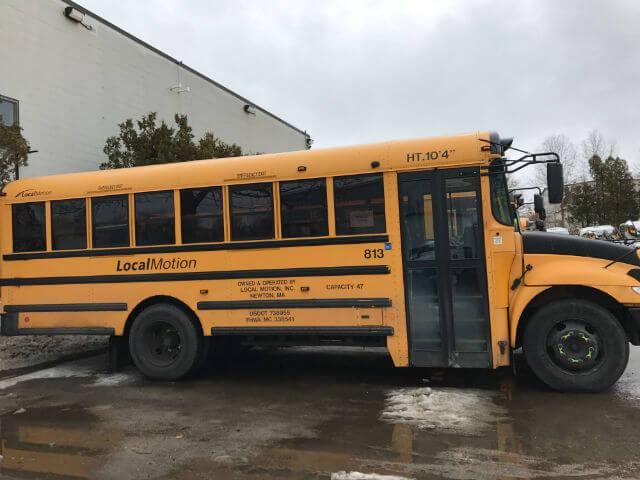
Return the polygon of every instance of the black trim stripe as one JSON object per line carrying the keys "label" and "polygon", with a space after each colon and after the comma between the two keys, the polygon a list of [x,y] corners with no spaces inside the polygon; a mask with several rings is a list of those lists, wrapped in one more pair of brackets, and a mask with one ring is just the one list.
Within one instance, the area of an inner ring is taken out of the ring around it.
{"label": "black trim stripe", "polygon": [[220,310],[243,309],[285,308],[342,308],[359,307],[363,308],[386,307],[391,307],[391,299],[387,298],[349,298],[347,299],[309,299],[295,300],[254,300],[249,301],[245,300],[235,301],[206,301],[198,302],[197,306],[198,310]]}
{"label": "black trim stripe", "polygon": [[64,251],[5,254],[3,260],[8,261],[61,258],[109,256],[126,255],[174,253],[181,252],[193,252],[248,249],[285,248],[289,247],[310,246],[340,245],[387,242],[389,238],[387,234],[382,235],[367,235],[352,237],[315,238],[307,239],[272,240],[264,241],[238,242],[211,244],[183,245],[148,247],[134,247]]}
{"label": "black trim stripe", "polygon": [[291,336],[299,335],[310,336],[392,336],[394,333],[394,328],[386,326],[376,326],[372,327],[213,327],[211,330],[212,335],[216,336],[227,335],[238,335],[259,336],[263,335],[276,336],[280,335]]}
{"label": "black trim stripe", "polygon": [[111,336],[115,335],[115,331],[113,328],[93,327],[82,328],[74,327],[57,327],[53,328],[19,328],[17,335],[21,336],[24,335],[107,335]]}
{"label": "black trim stripe", "polygon": [[81,312],[104,311],[125,311],[129,308],[126,303],[74,303],[72,304],[42,304],[20,305],[6,305],[4,308],[6,312]]}
{"label": "black trim stripe", "polygon": [[0,286],[48,285],[61,284],[129,283],[136,282],[182,281],[235,279],[250,278],[299,277],[330,276],[367,275],[390,274],[389,266],[377,265],[379,266],[357,266],[275,269],[196,272],[180,273],[134,274],[87,276],[10,278],[0,279]]}

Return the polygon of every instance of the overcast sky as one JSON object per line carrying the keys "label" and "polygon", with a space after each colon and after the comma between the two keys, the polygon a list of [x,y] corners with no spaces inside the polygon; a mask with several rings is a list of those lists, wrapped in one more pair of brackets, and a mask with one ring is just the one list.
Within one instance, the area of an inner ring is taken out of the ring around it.
{"label": "overcast sky", "polygon": [[617,142],[617,152],[638,166],[640,162],[640,0],[425,1],[394,0],[283,1],[152,0],[118,3],[106,0],[78,0],[82,5],[312,134],[316,148],[491,129],[516,139],[514,145],[534,150],[546,135],[564,133],[579,142],[593,127]]}

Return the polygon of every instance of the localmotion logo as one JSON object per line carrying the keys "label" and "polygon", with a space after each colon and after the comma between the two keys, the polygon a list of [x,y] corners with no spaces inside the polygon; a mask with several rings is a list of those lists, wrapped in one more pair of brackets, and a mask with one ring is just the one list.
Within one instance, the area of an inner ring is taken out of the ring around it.
{"label": "localmotion logo", "polygon": [[16,194],[15,197],[22,197],[24,198],[48,195],[52,193],[51,191],[38,191],[34,189],[27,189],[22,191],[21,191]]}
{"label": "localmotion logo", "polygon": [[117,260],[116,271],[160,271],[186,269],[195,269],[197,265],[197,261],[194,259],[183,259],[179,258],[166,259],[162,257],[158,258],[153,258],[149,257],[144,260],[136,261]]}

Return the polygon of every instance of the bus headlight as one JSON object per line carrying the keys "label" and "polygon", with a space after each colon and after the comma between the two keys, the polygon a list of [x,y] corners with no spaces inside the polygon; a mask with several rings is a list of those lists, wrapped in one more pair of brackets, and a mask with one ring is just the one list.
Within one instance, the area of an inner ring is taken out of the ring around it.
{"label": "bus headlight", "polygon": [[631,287],[634,292],[638,294],[640,294],[640,286],[635,286]]}

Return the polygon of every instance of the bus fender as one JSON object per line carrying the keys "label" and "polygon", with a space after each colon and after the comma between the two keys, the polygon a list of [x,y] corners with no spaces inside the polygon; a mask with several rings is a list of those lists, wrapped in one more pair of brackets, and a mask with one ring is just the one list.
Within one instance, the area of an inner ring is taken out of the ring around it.
{"label": "bus fender", "polygon": [[511,298],[509,312],[510,338],[510,343],[512,348],[515,348],[518,328],[522,315],[529,303],[542,292],[550,288],[550,286],[527,286],[521,285],[514,293]]}

